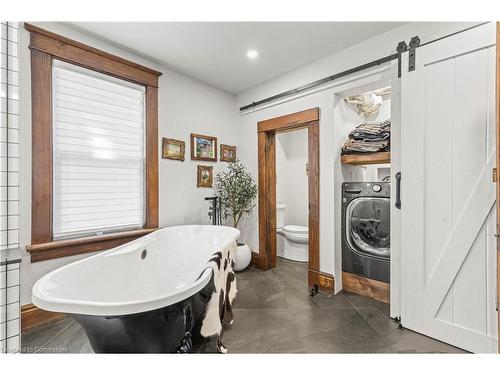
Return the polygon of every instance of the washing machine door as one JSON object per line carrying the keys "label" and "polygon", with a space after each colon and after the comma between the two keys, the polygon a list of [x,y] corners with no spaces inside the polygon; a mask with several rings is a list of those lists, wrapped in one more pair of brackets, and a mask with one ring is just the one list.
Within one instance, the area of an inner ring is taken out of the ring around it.
{"label": "washing machine door", "polygon": [[351,201],[346,208],[346,226],[346,237],[349,244],[353,250],[365,254],[389,259],[390,255],[390,199],[378,197],[360,197]]}

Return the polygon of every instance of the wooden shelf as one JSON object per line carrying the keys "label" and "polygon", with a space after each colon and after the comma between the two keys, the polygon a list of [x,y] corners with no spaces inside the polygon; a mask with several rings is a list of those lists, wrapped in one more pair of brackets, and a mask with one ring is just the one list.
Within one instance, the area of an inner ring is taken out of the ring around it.
{"label": "wooden shelf", "polygon": [[375,153],[363,154],[359,154],[341,155],[341,163],[344,164],[358,165],[379,164],[383,164],[390,163],[390,152],[379,152]]}

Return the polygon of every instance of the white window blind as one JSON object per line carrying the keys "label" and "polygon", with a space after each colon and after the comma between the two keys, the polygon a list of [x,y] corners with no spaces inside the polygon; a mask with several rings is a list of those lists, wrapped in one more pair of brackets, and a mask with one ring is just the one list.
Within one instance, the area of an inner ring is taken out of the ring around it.
{"label": "white window blind", "polygon": [[137,85],[54,59],[52,78],[53,122],[53,237],[57,239],[139,228],[144,226],[145,156],[144,130],[145,116],[145,92],[144,87]]}

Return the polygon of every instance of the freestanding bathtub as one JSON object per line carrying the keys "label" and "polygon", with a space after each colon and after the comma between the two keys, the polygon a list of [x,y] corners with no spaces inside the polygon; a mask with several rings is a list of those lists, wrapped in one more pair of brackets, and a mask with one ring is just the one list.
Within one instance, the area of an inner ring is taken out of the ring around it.
{"label": "freestanding bathtub", "polygon": [[154,353],[177,352],[188,332],[197,338],[203,316],[213,289],[212,272],[207,263],[215,252],[236,241],[240,234],[238,230],[230,227],[202,225],[189,225],[163,228],[126,244],[56,269],[39,279],[33,287],[32,296],[33,305],[45,310],[70,314],[81,324],[95,353],[131,352],[136,353],[150,352]]}

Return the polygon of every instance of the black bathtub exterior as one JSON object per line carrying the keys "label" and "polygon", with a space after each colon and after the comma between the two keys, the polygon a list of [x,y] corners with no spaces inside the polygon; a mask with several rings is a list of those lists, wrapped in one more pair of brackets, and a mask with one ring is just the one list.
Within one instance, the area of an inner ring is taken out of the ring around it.
{"label": "black bathtub exterior", "polygon": [[187,353],[192,351],[192,340],[198,341],[203,339],[200,334],[201,323],[213,290],[213,277],[204,289],[192,296],[175,304],[158,309],[141,313],[118,316],[73,315],[74,319],[82,326],[95,353]]}

